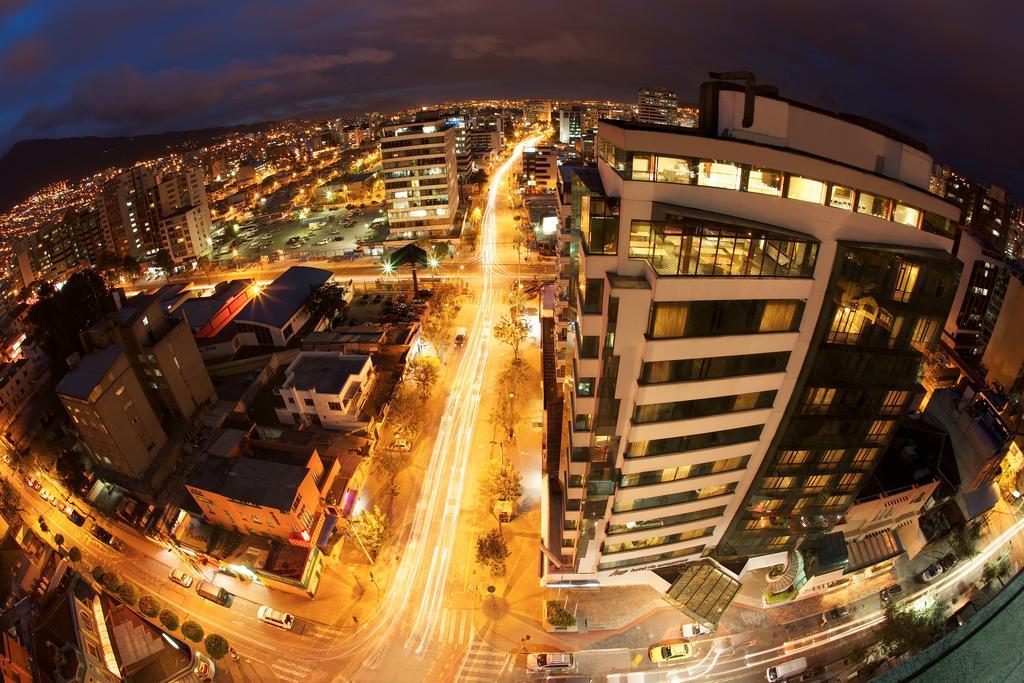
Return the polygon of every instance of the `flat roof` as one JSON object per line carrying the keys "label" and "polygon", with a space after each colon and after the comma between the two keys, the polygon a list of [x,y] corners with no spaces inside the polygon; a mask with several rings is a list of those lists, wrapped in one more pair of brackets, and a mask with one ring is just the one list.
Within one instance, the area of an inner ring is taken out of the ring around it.
{"label": "flat roof", "polygon": [[281,275],[249,302],[236,317],[236,321],[251,322],[279,328],[286,324],[306,301],[314,287],[330,280],[334,273],[322,269],[304,266],[293,266]]}
{"label": "flat roof", "polygon": [[301,352],[288,369],[289,379],[283,387],[306,391],[312,390],[326,394],[339,394],[344,387],[349,377],[360,374],[371,361],[369,355],[348,355],[308,352]]}
{"label": "flat roof", "polygon": [[58,384],[56,388],[57,393],[74,398],[86,400],[124,351],[120,345],[112,344],[106,348],[87,354],[81,358],[77,367],[66,374]]}

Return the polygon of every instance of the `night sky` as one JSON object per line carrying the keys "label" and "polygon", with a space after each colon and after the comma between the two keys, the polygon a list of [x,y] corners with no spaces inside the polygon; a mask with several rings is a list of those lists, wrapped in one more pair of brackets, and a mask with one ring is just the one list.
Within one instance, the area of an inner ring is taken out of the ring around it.
{"label": "night sky", "polygon": [[392,0],[245,0],[156,0],[152,1],[0,0],[0,154],[20,138],[129,134],[250,122],[303,114],[395,109],[462,97],[601,97],[634,101],[638,85],[673,87],[684,101],[696,101],[697,88],[709,70],[752,70],[762,82],[777,85],[784,96],[877,119],[924,141],[936,156],[981,182],[996,182],[1024,198],[1024,140],[1018,131],[1024,100],[1021,51],[1024,3],[1014,2],[924,0],[850,3],[828,2],[700,1],[450,0],[443,2]]}

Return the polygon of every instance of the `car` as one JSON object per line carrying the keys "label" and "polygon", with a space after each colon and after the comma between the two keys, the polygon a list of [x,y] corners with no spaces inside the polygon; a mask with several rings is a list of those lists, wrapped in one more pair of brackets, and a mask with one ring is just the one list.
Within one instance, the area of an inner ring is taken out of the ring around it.
{"label": "car", "polygon": [[957,564],[958,561],[956,557],[953,553],[947,553],[939,559],[939,563],[943,569],[947,571]]}
{"label": "car", "polygon": [[542,673],[550,671],[569,671],[575,669],[576,664],[574,655],[570,653],[531,653],[527,655],[527,661],[526,668],[529,673]]}
{"label": "car", "polygon": [[398,438],[394,440],[388,445],[386,450],[392,451],[407,452],[411,450],[411,442],[405,439]]}
{"label": "car", "polygon": [[290,630],[294,623],[294,617],[290,614],[274,609],[266,605],[259,606],[257,615],[259,620],[285,630]]}
{"label": "car", "polygon": [[169,576],[170,580],[179,585],[185,588],[190,588],[194,582],[194,578],[182,569],[175,568],[170,571]]}
{"label": "car", "polygon": [[75,525],[80,527],[83,526],[86,518],[73,506],[71,504],[63,506],[62,511]]}
{"label": "car", "polygon": [[879,594],[880,599],[883,604],[888,602],[896,598],[903,592],[903,588],[898,584],[894,584],[881,590]]}
{"label": "car", "polygon": [[681,635],[685,638],[692,638],[711,634],[712,630],[699,623],[684,623],[681,628]]}
{"label": "car", "polygon": [[344,238],[340,236],[338,236],[333,238],[333,241],[337,242],[341,242],[344,241]]}
{"label": "car", "polygon": [[100,540],[116,550],[122,550],[124,546],[123,542],[115,537],[108,531],[99,525],[95,525],[91,530],[91,534],[96,538]]}
{"label": "car", "polygon": [[920,581],[927,583],[935,579],[945,571],[940,563],[936,563],[927,567],[919,576]]}
{"label": "car", "polygon": [[843,606],[839,606],[827,611],[822,614],[822,624],[826,624],[838,621],[846,617],[850,614],[850,608],[844,605]]}
{"label": "car", "polygon": [[30,476],[27,476],[25,479],[27,485],[35,491],[40,491],[41,485],[37,480]]}
{"label": "car", "polygon": [[692,644],[686,642],[667,645],[659,645],[650,648],[648,654],[651,661],[656,663],[672,661],[689,658],[693,656],[694,653]]}
{"label": "car", "polygon": [[331,240],[328,238],[324,238],[317,241],[317,246],[322,246],[328,244]]}

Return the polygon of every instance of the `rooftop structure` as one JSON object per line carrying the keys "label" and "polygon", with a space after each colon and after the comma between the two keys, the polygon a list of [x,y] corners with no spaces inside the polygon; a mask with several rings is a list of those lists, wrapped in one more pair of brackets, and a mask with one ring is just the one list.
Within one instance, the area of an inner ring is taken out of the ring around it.
{"label": "rooftop structure", "polygon": [[250,345],[262,345],[285,346],[303,326],[309,317],[305,309],[305,304],[314,288],[331,280],[334,274],[329,271],[305,266],[292,266],[258,294],[233,319],[244,337],[243,342]]}

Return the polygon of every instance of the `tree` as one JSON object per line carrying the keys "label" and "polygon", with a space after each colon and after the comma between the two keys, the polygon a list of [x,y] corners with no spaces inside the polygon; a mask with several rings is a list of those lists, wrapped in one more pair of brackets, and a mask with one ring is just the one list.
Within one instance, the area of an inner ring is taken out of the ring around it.
{"label": "tree", "polygon": [[429,356],[420,355],[408,363],[407,367],[407,371],[412,382],[417,386],[421,400],[426,401],[430,396],[433,387],[439,376],[439,365],[436,358]]}
{"label": "tree", "polygon": [[159,614],[162,608],[160,601],[153,596],[148,594],[139,598],[138,605],[140,610],[145,616],[153,618]]}
{"label": "tree", "polygon": [[106,569],[104,565],[98,564],[91,569],[91,573],[93,577],[97,582],[101,582],[106,573]]}
{"label": "tree", "polygon": [[482,496],[490,501],[512,501],[518,499],[522,494],[522,475],[516,469],[512,463],[506,463],[492,460],[487,466],[481,476],[480,483],[480,491]]}
{"label": "tree", "polygon": [[390,523],[387,517],[378,506],[374,506],[372,510],[366,510],[355,519],[354,531],[365,548],[372,558],[376,559],[384,545],[390,537],[391,533]]}
{"label": "tree", "polygon": [[186,620],[181,626],[181,631],[184,636],[190,640],[197,643],[203,640],[205,632],[201,625],[191,620]]}
{"label": "tree", "polygon": [[123,259],[121,265],[121,271],[125,276],[133,278],[139,276],[142,271],[142,267],[139,261],[134,257],[130,255],[126,255]]}
{"label": "tree", "polygon": [[519,359],[519,347],[528,338],[530,330],[529,325],[520,318],[514,318],[509,315],[505,315],[495,323],[493,329],[495,338],[511,347],[513,351],[515,359]]}
{"label": "tree", "polygon": [[995,580],[1003,581],[1011,572],[1011,567],[1009,555],[1003,555],[995,560],[986,563],[983,570],[982,579],[984,583],[988,584]]}
{"label": "tree", "polygon": [[523,248],[527,245],[527,238],[522,229],[517,226],[514,233],[512,245],[517,254],[517,260],[521,261]]}
{"label": "tree", "polygon": [[919,611],[910,605],[890,603],[885,608],[885,618],[879,630],[879,644],[889,657],[904,653],[913,655],[923,650],[945,633],[945,603],[938,599],[927,607]]}
{"label": "tree", "polygon": [[511,554],[504,539],[497,529],[492,529],[489,533],[476,539],[476,562],[492,570],[492,574],[499,576],[505,574],[505,559]]}
{"label": "tree", "polygon": [[58,532],[54,537],[54,541],[56,545],[60,548],[64,544],[65,540],[64,536]]}
{"label": "tree", "polygon": [[467,177],[470,184],[474,184],[481,185],[486,183],[488,179],[488,175],[484,169],[477,169]]}
{"label": "tree", "polygon": [[161,623],[167,630],[172,631],[177,630],[180,621],[178,615],[169,609],[165,608],[159,612],[159,618]]}
{"label": "tree", "polygon": [[78,454],[73,451],[65,451],[56,458],[56,468],[58,476],[64,485],[72,492],[81,492],[89,484],[89,480],[84,471],[82,461]]}
{"label": "tree", "polygon": [[208,273],[210,271],[212,264],[210,257],[205,255],[197,257],[197,269],[204,273]]}
{"label": "tree", "polygon": [[117,593],[124,602],[129,605],[134,605],[139,599],[139,589],[133,584],[127,581],[118,586]]}
{"label": "tree", "polygon": [[74,564],[81,562],[82,558],[82,554],[80,549],[75,546],[71,546],[68,551],[68,559]]}
{"label": "tree", "polygon": [[110,592],[117,592],[122,583],[121,577],[115,572],[105,572],[99,580],[103,586],[105,586]]}
{"label": "tree", "polygon": [[459,301],[462,296],[462,290],[452,282],[444,281],[435,284],[432,292],[432,296],[422,318],[421,333],[425,340],[434,347],[439,357],[443,359],[452,339],[454,322],[459,310]]}
{"label": "tree", "polygon": [[21,501],[19,492],[5,479],[0,478],[0,512],[4,517],[11,518],[16,518]]}
{"label": "tree", "polygon": [[526,366],[521,360],[513,359],[499,374],[496,384],[495,397],[491,410],[491,421],[496,427],[501,429],[503,434],[502,442],[512,442],[515,437],[515,430],[520,418],[522,401],[520,397],[520,389],[526,377]]}
{"label": "tree", "polygon": [[219,660],[228,654],[229,650],[229,646],[228,642],[224,637],[217,634],[211,634],[205,638],[204,645],[207,652],[213,659]]}
{"label": "tree", "polygon": [[310,295],[306,302],[305,306],[311,317],[332,320],[340,313],[345,313],[348,309],[348,303],[345,297],[346,290],[342,285],[332,282],[327,282],[317,286],[311,290]]}
{"label": "tree", "polygon": [[410,457],[410,452],[397,449],[377,448],[370,460],[371,470],[374,475],[385,479],[390,486],[393,486],[395,478],[408,464]]}
{"label": "tree", "polygon": [[174,260],[166,249],[160,249],[154,257],[153,262],[155,267],[163,271],[166,275],[170,275],[173,271],[175,267]]}
{"label": "tree", "polygon": [[980,521],[974,520],[955,530],[951,534],[949,540],[950,547],[954,554],[961,560],[970,558],[977,554],[977,544],[982,535],[982,525]]}
{"label": "tree", "polygon": [[106,315],[116,310],[111,291],[101,276],[95,270],[84,270],[71,276],[60,291],[51,290],[31,307],[27,319],[41,338],[42,345],[53,365],[61,376],[66,368],[66,358],[73,352],[82,352],[79,334]]}
{"label": "tree", "polygon": [[117,273],[121,268],[121,261],[112,252],[104,251],[97,258],[95,266],[97,270],[103,273],[109,277]]}
{"label": "tree", "polygon": [[387,422],[396,435],[414,435],[418,429],[422,416],[422,408],[410,389],[401,385],[396,391],[389,403]]}

